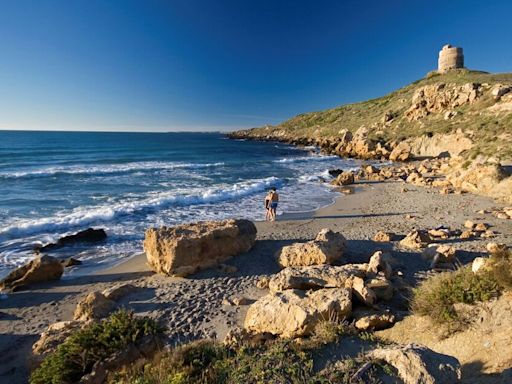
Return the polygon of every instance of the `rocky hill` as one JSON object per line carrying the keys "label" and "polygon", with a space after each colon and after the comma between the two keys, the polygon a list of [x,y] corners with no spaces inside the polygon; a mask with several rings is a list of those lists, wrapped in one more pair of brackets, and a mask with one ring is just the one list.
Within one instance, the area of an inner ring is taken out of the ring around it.
{"label": "rocky hill", "polygon": [[512,161],[512,73],[492,74],[464,69],[455,69],[443,74],[433,71],[424,78],[382,97],[362,102],[345,105],[323,111],[301,114],[274,126],[268,126],[233,132],[230,137],[283,141],[298,144],[317,145],[330,153],[363,158],[387,158],[398,144],[404,140],[412,156],[437,156],[446,152],[452,155],[461,155],[467,159],[479,159],[505,161]]}

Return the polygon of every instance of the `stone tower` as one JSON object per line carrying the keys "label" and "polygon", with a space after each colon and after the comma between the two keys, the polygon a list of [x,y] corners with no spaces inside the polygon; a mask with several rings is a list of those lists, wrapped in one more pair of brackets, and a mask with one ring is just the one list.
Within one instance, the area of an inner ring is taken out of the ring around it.
{"label": "stone tower", "polygon": [[442,50],[439,52],[438,67],[438,72],[444,73],[451,69],[462,68],[464,67],[464,57],[462,48],[454,47],[448,44],[448,45],[443,46]]}

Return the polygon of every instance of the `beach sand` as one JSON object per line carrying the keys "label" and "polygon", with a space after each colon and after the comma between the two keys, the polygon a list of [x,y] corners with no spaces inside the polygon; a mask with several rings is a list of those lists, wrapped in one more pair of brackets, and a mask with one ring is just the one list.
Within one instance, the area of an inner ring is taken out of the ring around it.
{"label": "beach sand", "polygon": [[[329,228],[342,233],[348,240],[348,249],[341,263],[366,262],[376,249],[392,251],[394,269],[401,271],[407,284],[413,285],[430,273],[429,263],[423,260],[418,253],[399,249],[398,242],[376,243],[372,239],[377,231],[382,230],[404,235],[416,228],[427,229],[443,225],[456,229],[463,229],[464,220],[489,223],[498,234],[492,241],[510,244],[512,237],[512,221],[499,219],[489,214],[477,214],[478,210],[489,209],[500,205],[488,198],[467,194],[440,195],[437,189],[407,185],[408,192],[401,193],[405,183],[397,181],[381,182],[359,182],[354,185],[354,194],[340,196],[333,205],[308,213],[283,215],[275,222],[257,222],[258,235],[256,244],[250,252],[233,258],[226,263],[237,268],[236,273],[228,274],[216,269],[205,270],[186,279],[155,275],[147,268],[144,254],[137,256],[117,266],[94,274],[33,286],[29,289],[11,294],[0,302],[0,383],[26,383],[31,365],[31,346],[45,329],[54,322],[72,319],[76,303],[89,292],[101,290],[119,282],[128,282],[141,288],[120,300],[120,304],[138,314],[150,316],[163,322],[169,328],[169,338],[174,343],[202,337],[215,337],[222,339],[228,330],[242,324],[247,306],[225,305],[224,300],[243,296],[254,300],[267,292],[255,287],[260,276],[273,274],[279,271],[274,255],[283,245],[313,239],[321,228]],[[458,258],[463,264],[484,253],[488,240],[477,238],[472,240],[451,239],[446,241],[460,250]],[[396,313],[406,312],[403,302],[390,303]]]}

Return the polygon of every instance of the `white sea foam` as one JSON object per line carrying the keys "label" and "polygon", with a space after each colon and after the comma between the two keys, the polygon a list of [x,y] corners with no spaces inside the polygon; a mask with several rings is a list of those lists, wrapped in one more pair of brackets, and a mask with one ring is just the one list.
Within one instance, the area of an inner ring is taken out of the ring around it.
{"label": "white sea foam", "polygon": [[276,160],[273,161],[276,163],[292,163],[296,162],[313,161],[326,161],[335,159],[339,159],[340,158],[334,155],[313,155],[311,156],[303,156],[295,157],[283,158]]}
{"label": "white sea foam", "polygon": [[269,187],[282,185],[282,181],[273,176],[268,178],[245,181],[228,186],[207,189],[203,191],[199,189],[191,194],[176,194],[176,192],[155,192],[147,194],[143,199],[130,198],[104,205],[88,207],[78,207],[71,211],[62,211],[53,216],[30,220],[18,220],[0,230],[0,236],[13,237],[25,236],[38,233],[69,230],[75,227],[83,227],[111,221],[117,216],[133,214],[144,210],[161,209],[170,206],[186,206],[236,200],[263,191]]}
{"label": "white sea foam", "polygon": [[172,162],[150,161],[144,162],[136,162],[121,164],[95,165],[87,166],[82,165],[78,166],[57,166],[19,171],[14,171],[0,172],[0,177],[7,178],[16,178],[36,176],[50,176],[58,174],[106,174],[150,170],[197,169],[224,166],[224,162],[208,163],[194,163]]}

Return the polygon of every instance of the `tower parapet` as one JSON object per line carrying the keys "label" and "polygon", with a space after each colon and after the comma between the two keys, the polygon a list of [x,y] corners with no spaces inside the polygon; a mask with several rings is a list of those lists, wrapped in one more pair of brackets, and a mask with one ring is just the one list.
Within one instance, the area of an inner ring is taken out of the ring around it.
{"label": "tower parapet", "polygon": [[452,69],[463,68],[464,66],[464,57],[462,48],[454,47],[448,44],[444,46],[439,53],[438,66],[438,72],[444,73]]}

